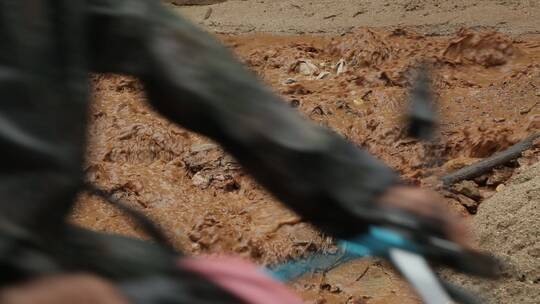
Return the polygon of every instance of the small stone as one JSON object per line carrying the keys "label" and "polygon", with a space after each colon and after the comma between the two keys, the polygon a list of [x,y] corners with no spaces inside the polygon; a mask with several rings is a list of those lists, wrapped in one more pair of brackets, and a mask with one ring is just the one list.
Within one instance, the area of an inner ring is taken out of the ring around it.
{"label": "small stone", "polygon": [[296,99],[294,99],[290,101],[290,106],[294,108],[298,108],[299,107],[301,103],[300,104],[300,100]]}
{"label": "small stone", "polygon": [[464,195],[459,194],[458,193],[457,198],[461,204],[463,206],[472,214],[476,214],[479,203],[479,202],[476,201]]}
{"label": "small stone", "polygon": [[209,176],[205,175],[204,175],[202,171],[198,171],[192,178],[192,184],[202,189],[205,189],[209,187],[211,178]]}
{"label": "small stone", "polygon": [[310,76],[314,75],[319,74],[319,68],[309,60],[305,59],[304,59],[296,61],[291,67],[291,70],[306,76]]}
{"label": "small stone", "polygon": [[316,106],[311,112],[312,115],[316,114],[317,115],[323,115],[325,114],[321,106]]}
{"label": "small stone", "polygon": [[488,178],[489,180],[490,175],[486,174],[484,174],[480,176],[474,178],[474,181],[477,185],[481,186],[485,186],[487,182]]}
{"label": "small stone", "polygon": [[323,79],[330,75],[330,73],[325,71],[322,72],[318,75],[316,79],[319,80]]}
{"label": "small stone", "polygon": [[295,83],[295,84],[288,85],[288,88],[283,91],[284,94],[295,95],[306,95],[311,93],[311,91],[299,83]]}
{"label": "small stone", "polygon": [[454,186],[454,190],[459,193],[464,195],[471,199],[475,200],[479,200],[482,197],[478,188],[478,185],[473,181],[467,180],[459,183]]}
{"label": "small stone", "polygon": [[336,71],[337,75],[339,75],[346,72],[347,70],[346,62],[343,58],[339,60],[339,61],[336,65]]}
{"label": "small stone", "polygon": [[505,185],[503,184],[501,184],[496,187],[496,192],[500,192],[504,190],[505,189]]}
{"label": "small stone", "polygon": [[296,80],[292,78],[289,78],[285,80],[284,83],[285,84],[291,84],[296,83]]}
{"label": "small stone", "polygon": [[529,124],[527,128],[527,131],[538,130],[540,129],[540,115],[533,115],[529,120]]}
{"label": "small stone", "polygon": [[491,186],[496,186],[505,182],[513,175],[513,168],[504,167],[500,169],[495,169],[493,174],[490,176],[486,182],[486,185]]}
{"label": "small stone", "polygon": [[188,235],[188,237],[192,242],[196,242],[200,240],[202,237],[200,232],[198,231],[191,231]]}
{"label": "small stone", "polygon": [[204,144],[200,144],[192,145],[190,149],[190,150],[192,153],[196,153],[203,152],[215,149],[219,148],[218,147],[218,145],[210,143],[206,143]]}

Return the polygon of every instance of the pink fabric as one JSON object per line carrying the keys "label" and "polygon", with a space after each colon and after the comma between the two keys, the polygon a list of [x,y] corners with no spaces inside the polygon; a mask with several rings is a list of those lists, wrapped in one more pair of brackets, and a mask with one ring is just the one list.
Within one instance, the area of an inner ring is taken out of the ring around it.
{"label": "pink fabric", "polygon": [[198,273],[217,285],[223,288],[248,304],[303,304],[302,300],[291,292],[286,286],[274,280],[267,276],[254,265],[238,258],[223,256],[209,256],[200,258],[184,258],[179,261],[179,265],[184,269]]}

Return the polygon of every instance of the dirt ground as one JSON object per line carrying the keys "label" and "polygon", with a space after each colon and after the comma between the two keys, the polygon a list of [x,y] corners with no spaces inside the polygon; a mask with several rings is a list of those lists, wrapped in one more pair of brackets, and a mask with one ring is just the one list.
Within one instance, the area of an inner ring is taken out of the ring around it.
{"label": "dirt ground", "polygon": [[459,276],[453,279],[470,289],[489,296],[491,303],[512,303],[535,304],[540,302],[540,245],[540,210],[539,206],[540,198],[539,194],[540,180],[540,164],[535,164],[534,166],[520,169],[507,184],[506,188],[481,205],[477,214],[474,219],[474,229],[480,246],[484,249],[494,253],[506,264],[503,270],[503,276],[500,280],[492,282],[476,280]]}
{"label": "dirt ground", "polygon": [[[466,184],[461,185],[453,192],[441,191],[437,186],[437,177],[490,155],[511,145],[540,127],[540,35],[536,35],[538,18],[529,21],[508,13],[498,19],[482,18],[485,22],[511,21],[495,27],[509,34],[473,29],[453,31],[458,25],[486,25],[473,19],[457,21],[443,28],[420,20],[413,26],[398,26],[391,18],[402,20],[392,6],[415,2],[419,8],[404,11],[414,15],[421,11],[457,13],[449,8],[433,8],[437,1],[395,1],[378,15],[384,15],[387,23],[366,23],[371,26],[388,25],[384,28],[355,28],[342,35],[278,35],[260,32],[244,35],[221,34],[217,36],[251,69],[292,107],[309,119],[326,126],[385,161],[412,183],[439,190],[444,197],[442,203],[458,214],[474,222],[474,228],[485,241],[480,243],[487,250],[498,251],[496,244],[506,228],[489,226],[488,214],[503,216],[494,201],[504,205],[501,190],[514,173],[536,162],[538,150],[529,151],[519,160]],[[90,121],[87,178],[127,201],[159,223],[177,247],[190,254],[227,252],[237,254],[265,265],[333,247],[331,240],[313,229],[284,207],[244,174],[235,161],[207,139],[184,130],[155,114],[146,103],[141,84],[136,79],[115,75],[94,76],[94,99]],[[313,274],[290,285],[309,303],[419,303],[418,299],[392,270],[379,260],[360,260],[337,268],[325,274]],[[425,146],[404,136],[402,120],[407,104],[407,91],[414,73],[412,68],[423,61],[432,68],[434,86],[440,109],[440,137],[435,145]],[[202,22],[219,32],[246,32],[236,22],[254,27],[250,31],[295,32],[318,32],[307,15],[305,25],[284,23],[277,29],[255,24],[253,13],[263,6],[271,13],[285,5],[294,5],[294,1],[229,1],[216,5],[179,8],[193,18],[203,11],[211,16]],[[73,217],[77,223],[94,229],[142,237],[138,227],[98,198],[82,195]],[[465,4],[467,12],[487,3],[498,8],[516,9],[517,14],[538,14],[538,2],[532,1],[476,1],[476,6]],[[385,2],[333,1],[334,6],[351,15],[354,10],[340,5],[365,4],[369,9]],[[253,12],[241,21],[229,15],[218,13],[237,8]],[[307,2],[296,1],[300,7],[285,10],[297,9],[307,13],[312,6],[329,5],[330,1]],[[509,303],[518,298],[507,292],[499,292],[492,297],[499,303]],[[533,271],[524,271],[527,280],[536,281],[530,288],[537,289],[538,275]],[[515,246],[517,252],[529,250],[533,239]],[[338,23],[324,28],[326,33],[341,32]],[[343,17],[340,22],[354,26],[361,23]],[[521,232],[508,230],[508,238]],[[358,18],[372,13],[361,13]]]}
{"label": "dirt ground", "polygon": [[[351,28],[362,26],[375,27],[400,26],[413,26],[418,32],[436,34],[450,34],[461,27],[494,29],[509,34],[537,33],[540,29],[540,2],[536,0],[456,0],[452,1],[426,0],[323,0],[312,1],[292,0],[246,0],[210,1],[187,0],[191,5],[200,2],[220,2],[211,6],[188,6],[176,8],[183,14],[214,32],[232,33],[263,32],[296,34],[309,33],[326,33],[337,34],[349,32]],[[182,0],[170,0],[179,4]]]}

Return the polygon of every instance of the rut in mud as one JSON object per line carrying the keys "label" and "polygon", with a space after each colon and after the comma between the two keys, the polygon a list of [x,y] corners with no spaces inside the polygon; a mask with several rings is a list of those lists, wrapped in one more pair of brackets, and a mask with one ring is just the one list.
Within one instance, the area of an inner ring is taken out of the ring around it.
{"label": "rut in mud", "polygon": [[[288,103],[308,119],[325,126],[372,153],[400,172],[405,180],[411,183],[440,190],[435,177],[464,166],[510,146],[540,127],[540,37],[532,35],[512,38],[499,33],[463,30],[451,36],[425,36],[405,28],[382,30],[364,28],[343,36],[329,37],[252,35],[219,37],[239,58]],[[244,173],[235,161],[209,140],[180,128],[155,114],[146,103],[142,86],[137,80],[117,75],[94,76],[94,102],[92,106],[86,171],[87,179],[121,197],[156,221],[168,234],[176,247],[190,254],[225,252],[235,253],[262,264],[268,264],[316,251],[333,249],[332,240],[316,231],[282,206]],[[307,300],[319,303],[419,303],[417,299],[400,279],[379,260],[356,261],[322,275],[304,278],[290,285]],[[435,144],[425,145],[406,137],[402,123],[407,107],[407,93],[418,63],[429,63],[433,72],[433,80],[440,111],[440,136]],[[454,192],[443,192],[445,204],[462,216],[469,217],[512,176],[515,169],[536,161],[537,151],[531,150],[518,160],[487,175],[457,186]],[[140,229],[118,212],[96,198],[83,195],[73,215],[74,222],[93,229],[142,237]]]}

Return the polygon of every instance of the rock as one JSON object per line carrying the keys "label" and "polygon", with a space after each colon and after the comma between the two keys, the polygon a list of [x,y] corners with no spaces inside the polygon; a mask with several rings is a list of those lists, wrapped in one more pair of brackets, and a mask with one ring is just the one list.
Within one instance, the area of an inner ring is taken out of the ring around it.
{"label": "rock", "polygon": [[504,184],[501,184],[496,187],[496,192],[500,192],[504,190],[505,186]]}
{"label": "rock", "polygon": [[318,67],[309,60],[306,59],[302,59],[297,61],[291,65],[291,70],[297,73],[299,73],[306,76],[311,76],[319,74],[320,71]]}
{"label": "rock", "polygon": [[396,53],[388,42],[387,33],[382,31],[363,28],[354,31],[351,35],[347,35],[341,39],[338,39],[329,44],[329,49],[330,53],[338,58],[340,58],[349,65],[355,67],[380,67],[381,64],[392,58],[392,54]]}
{"label": "rock", "polygon": [[529,118],[529,124],[527,128],[527,131],[535,131],[540,130],[540,115],[534,115]]}
{"label": "rock", "polygon": [[219,146],[215,144],[210,143],[206,143],[204,144],[196,144],[191,146],[190,151],[193,153],[198,153],[207,151],[219,148]]}
{"label": "rock", "polygon": [[311,91],[302,85],[298,83],[294,83],[296,84],[289,85],[287,89],[283,91],[284,94],[293,95],[304,95],[311,94]]}
{"label": "rock", "polygon": [[220,161],[220,165],[226,170],[236,170],[240,169],[241,166],[240,165],[236,160],[236,159],[229,155],[225,155]]}
{"label": "rock", "polygon": [[485,186],[490,176],[489,174],[484,174],[475,178],[474,177],[474,181],[477,185],[481,186]]}
{"label": "rock", "polygon": [[340,61],[336,64],[336,71],[337,75],[339,75],[346,72],[347,71],[347,67],[345,59],[341,58],[343,59],[338,60]]}
{"label": "rock", "polygon": [[284,83],[285,84],[291,84],[296,83],[296,80],[292,78],[289,78],[285,80]]}
{"label": "rock", "polygon": [[479,204],[480,203],[464,195],[458,193],[457,198],[461,205],[465,207],[471,214],[476,214]]}
{"label": "rock", "polygon": [[296,99],[292,99],[290,102],[290,106],[294,108],[298,108],[301,104],[300,100]]}
{"label": "rock", "polygon": [[454,186],[454,190],[459,193],[464,195],[469,198],[475,200],[480,200],[482,197],[478,188],[478,186],[474,181],[466,180],[459,183]]}
{"label": "rock", "polygon": [[512,168],[504,167],[500,169],[495,169],[493,174],[487,179],[486,184],[486,185],[491,186],[496,186],[500,184],[504,183],[509,179],[510,179],[512,175],[514,170]]}
{"label": "rock", "polygon": [[325,112],[322,108],[321,106],[317,106],[313,108],[311,112],[311,115],[324,115],[325,113]]}
{"label": "rock", "polygon": [[206,175],[205,175],[203,171],[198,171],[192,178],[192,184],[202,189],[205,189],[209,187],[211,179],[210,176]]}

